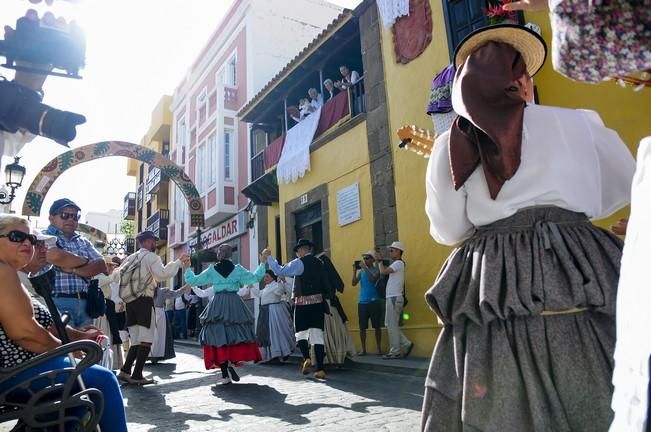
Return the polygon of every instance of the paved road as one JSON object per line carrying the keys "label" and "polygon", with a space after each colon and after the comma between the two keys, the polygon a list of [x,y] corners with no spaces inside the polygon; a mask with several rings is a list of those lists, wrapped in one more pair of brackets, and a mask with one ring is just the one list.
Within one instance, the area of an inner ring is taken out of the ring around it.
{"label": "paved road", "polygon": [[130,432],[209,431],[265,431],[338,431],[417,431],[419,427],[420,406],[422,402],[423,378],[356,370],[330,370],[326,384],[303,377],[295,364],[277,365],[253,365],[240,368],[241,383],[223,386],[216,385],[217,375],[204,369],[199,349],[191,347],[177,347],[177,358],[158,365],[145,367],[155,376],[159,384],[142,387],[123,387]]}

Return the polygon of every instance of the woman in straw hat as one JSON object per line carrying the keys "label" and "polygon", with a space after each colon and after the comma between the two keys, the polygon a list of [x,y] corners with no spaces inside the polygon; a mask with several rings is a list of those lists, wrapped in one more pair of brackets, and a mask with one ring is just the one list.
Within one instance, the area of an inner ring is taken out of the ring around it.
{"label": "woman in straw hat", "polygon": [[435,348],[426,383],[422,428],[429,431],[605,431],[612,417],[610,403],[615,335],[615,299],[622,244],[616,236],[591,224],[590,220],[608,216],[627,204],[635,161],[617,134],[607,128],[595,112],[534,105],[532,76],[543,66],[547,46],[537,33],[520,26],[503,24],[477,30],[461,42],[455,53],[456,73],[452,93],[453,106],[459,116],[450,130],[438,138],[427,170],[427,209],[432,236],[440,243],[451,245],[464,241],[451,255],[425,298],[445,326]]}

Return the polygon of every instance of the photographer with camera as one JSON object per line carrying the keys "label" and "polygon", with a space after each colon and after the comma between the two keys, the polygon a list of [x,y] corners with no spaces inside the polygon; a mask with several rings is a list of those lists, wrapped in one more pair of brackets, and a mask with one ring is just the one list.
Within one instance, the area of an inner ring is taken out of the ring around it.
{"label": "photographer with camera", "polygon": [[378,355],[382,355],[381,342],[381,335],[383,311],[383,305],[376,286],[377,281],[380,279],[380,273],[375,260],[373,252],[370,251],[362,254],[362,260],[356,261],[353,266],[353,270],[352,285],[355,286],[361,282],[358,305],[358,311],[360,336],[362,351],[359,355],[364,356],[367,354],[366,347],[366,334],[369,318],[375,333],[375,337]]}
{"label": "photographer with camera", "polygon": [[[0,155],[14,156],[37,135],[47,137],[62,145],[66,145],[76,137],[76,126],[87,121],[83,115],[59,110],[42,103],[43,95],[43,85],[47,76],[51,74],[79,79],[78,70],[84,64],[85,50],[85,37],[79,27],[73,23],[67,25],[61,17],[57,21],[49,11],[40,19],[36,11],[29,9],[25,15],[17,20],[15,28],[5,26],[4,40],[0,40],[0,56],[6,57],[6,63],[1,66],[16,70],[14,81],[9,81],[0,75]],[[52,71],[56,69],[64,69],[66,73]]]}

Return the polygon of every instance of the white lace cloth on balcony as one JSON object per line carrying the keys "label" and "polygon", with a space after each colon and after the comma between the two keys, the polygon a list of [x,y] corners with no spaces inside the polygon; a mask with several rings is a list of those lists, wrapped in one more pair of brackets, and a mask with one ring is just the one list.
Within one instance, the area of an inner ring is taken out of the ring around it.
{"label": "white lace cloth on balcony", "polygon": [[614,392],[612,407],[615,412],[615,417],[610,432],[643,432],[647,410],[649,374],[649,357],[651,353],[651,338],[648,333],[651,328],[651,287],[649,283],[649,248],[651,244],[651,161],[651,137],[646,137],[639,145],[637,157],[637,167],[633,180],[631,199],[631,215],[628,223],[623,254],[617,301],[617,340],[615,352],[615,366],[613,378]]}
{"label": "white lace cloth on balcony", "polygon": [[409,0],[377,0],[378,9],[384,26],[388,28],[392,26],[399,17],[409,15]]}
{"label": "white lace cloth on balcony", "polygon": [[285,142],[277,167],[277,178],[279,184],[284,184],[296,182],[299,178],[303,177],[305,173],[310,170],[310,145],[314,137],[320,118],[321,108],[319,108],[289,130],[286,135]]}

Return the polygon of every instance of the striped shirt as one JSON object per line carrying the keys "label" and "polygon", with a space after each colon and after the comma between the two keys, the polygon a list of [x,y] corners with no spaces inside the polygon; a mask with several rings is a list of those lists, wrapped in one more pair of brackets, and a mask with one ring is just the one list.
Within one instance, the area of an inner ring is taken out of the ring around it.
{"label": "striped shirt", "polygon": [[[57,245],[64,250],[70,253],[93,260],[102,259],[102,255],[96,250],[89,240],[76,233],[68,240],[61,231],[54,226],[50,225],[45,233],[50,235],[54,235],[58,237]],[[55,267],[56,271],[55,287],[52,292],[54,294],[74,294],[87,291],[90,279],[83,278],[73,274],[62,272],[59,267]]]}

